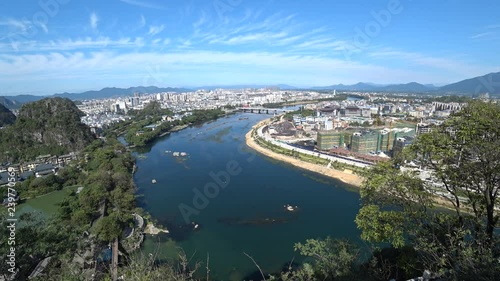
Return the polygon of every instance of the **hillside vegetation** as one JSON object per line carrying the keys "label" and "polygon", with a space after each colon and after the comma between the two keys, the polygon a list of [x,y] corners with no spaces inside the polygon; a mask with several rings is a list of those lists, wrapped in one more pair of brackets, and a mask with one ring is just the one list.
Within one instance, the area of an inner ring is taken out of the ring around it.
{"label": "hillside vegetation", "polygon": [[75,105],[71,100],[63,98],[48,98],[23,105],[14,124],[4,129],[0,137],[1,162],[9,162],[26,161],[31,160],[40,155],[48,154],[59,155],[83,149],[94,140],[89,127],[81,123],[80,119],[83,114]]}

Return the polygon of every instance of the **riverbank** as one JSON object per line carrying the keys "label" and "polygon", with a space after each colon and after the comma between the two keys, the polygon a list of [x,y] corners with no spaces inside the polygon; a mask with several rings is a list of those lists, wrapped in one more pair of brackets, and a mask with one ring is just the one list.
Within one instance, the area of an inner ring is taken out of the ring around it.
{"label": "riverbank", "polygon": [[[316,173],[332,178],[337,179],[345,183],[358,187],[362,186],[364,178],[355,174],[351,170],[347,170],[342,171],[327,167],[323,165],[315,164],[299,160],[293,157],[277,153],[258,144],[252,136],[252,132],[256,129],[264,125],[270,121],[270,119],[266,119],[253,126],[251,130],[245,135],[247,146],[264,155],[279,161],[282,161],[297,167]],[[434,196],[433,198],[437,208],[438,207],[454,211],[455,207],[451,201],[445,198],[438,196]],[[468,210],[461,210],[464,211]]]}
{"label": "riverbank", "polygon": [[251,130],[245,135],[246,143],[249,147],[264,155],[277,160],[282,161],[297,167],[316,173],[332,178],[337,179],[345,183],[358,187],[362,185],[364,179],[360,176],[352,173],[352,171],[348,170],[342,171],[331,168],[321,165],[305,162],[286,155],[280,154],[273,151],[265,148],[259,145],[252,136],[253,130],[260,127],[271,119],[266,119],[253,126]]}

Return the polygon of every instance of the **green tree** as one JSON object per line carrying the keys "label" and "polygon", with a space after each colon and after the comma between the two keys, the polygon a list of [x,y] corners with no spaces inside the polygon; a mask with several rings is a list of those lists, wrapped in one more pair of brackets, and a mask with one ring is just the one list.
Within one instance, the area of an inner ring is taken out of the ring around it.
{"label": "green tree", "polygon": [[307,280],[315,280],[314,279],[309,279],[313,271],[316,280],[336,280],[342,278],[345,280],[350,280],[356,271],[356,262],[358,258],[359,249],[348,241],[333,239],[328,237],[325,239],[309,239],[303,244],[298,242],[294,247],[295,251],[299,251],[301,255],[309,257],[314,260],[314,264],[306,264],[294,274],[296,278],[298,274]]}
{"label": "green tree", "polygon": [[[500,106],[492,103],[472,102],[462,110],[452,116],[443,125],[438,127],[432,133],[420,135],[413,145],[391,163],[381,163],[365,174],[365,183],[361,190],[362,206],[356,218],[356,223],[362,231],[362,239],[373,242],[387,242],[397,248],[401,248],[406,244],[411,245],[419,254],[419,260],[424,268],[447,275],[451,280],[500,280],[500,264],[497,260],[500,256],[499,237],[493,231],[499,219],[494,207],[498,205],[498,193],[500,182]],[[421,180],[413,170],[399,168],[409,161],[413,161],[432,172],[434,181],[442,186]],[[440,212],[434,209],[437,194],[448,193],[448,197],[439,199],[448,202],[455,212]]]}
{"label": "green tree", "polygon": [[124,222],[117,214],[113,213],[110,215],[102,218],[97,221],[95,228],[95,232],[100,240],[104,242],[111,242],[116,238],[120,237],[124,224]]}

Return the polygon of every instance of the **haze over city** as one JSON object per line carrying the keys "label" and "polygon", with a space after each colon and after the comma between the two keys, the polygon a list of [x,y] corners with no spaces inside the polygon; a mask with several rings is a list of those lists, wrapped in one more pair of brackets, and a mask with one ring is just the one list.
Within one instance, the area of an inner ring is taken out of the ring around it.
{"label": "haze over city", "polygon": [[67,91],[83,91],[111,86],[122,87],[153,85],[157,86],[192,87],[220,85],[287,84],[300,87],[323,86],[341,83],[371,82],[380,84],[416,82],[441,85],[499,70],[500,58],[494,55],[500,42],[500,23],[497,16],[500,3],[493,1],[424,1],[394,0],[372,1],[257,1],[235,0],[193,1],[115,0],[111,1],[55,1],[45,1],[0,2],[0,79],[3,94],[48,94]]}

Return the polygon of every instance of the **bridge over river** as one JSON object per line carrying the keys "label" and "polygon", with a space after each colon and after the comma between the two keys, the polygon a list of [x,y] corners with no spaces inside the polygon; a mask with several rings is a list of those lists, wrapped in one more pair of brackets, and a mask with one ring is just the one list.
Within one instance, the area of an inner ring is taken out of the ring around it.
{"label": "bridge over river", "polygon": [[255,107],[240,107],[236,109],[242,112],[246,112],[262,114],[279,114],[283,113],[292,112],[293,110],[279,108],[275,108]]}

